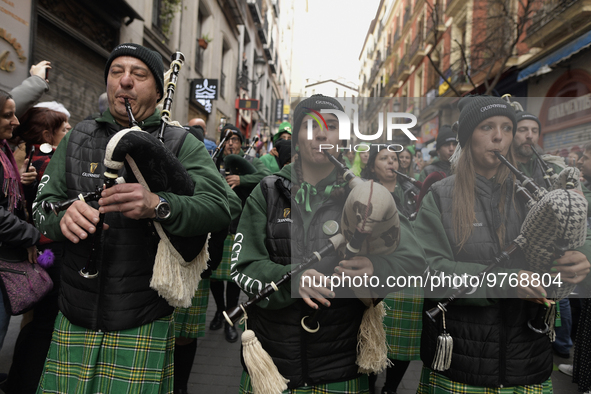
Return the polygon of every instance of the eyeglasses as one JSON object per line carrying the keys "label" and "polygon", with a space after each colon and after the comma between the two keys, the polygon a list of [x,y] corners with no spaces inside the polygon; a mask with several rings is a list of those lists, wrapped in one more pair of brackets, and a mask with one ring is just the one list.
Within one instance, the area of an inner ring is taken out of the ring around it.
{"label": "eyeglasses", "polygon": [[237,143],[235,144],[240,143],[240,138],[238,137],[231,137],[233,138],[229,138],[228,141],[233,143],[233,144],[235,143]]}

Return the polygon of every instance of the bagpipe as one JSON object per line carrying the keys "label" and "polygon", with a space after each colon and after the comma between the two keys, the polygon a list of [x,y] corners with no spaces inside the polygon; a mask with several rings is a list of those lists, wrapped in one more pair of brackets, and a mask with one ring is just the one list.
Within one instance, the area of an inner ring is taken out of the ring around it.
{"label": "bagpipe", "polygon": [[[550,273],[553,261],[563,256],[565,252],[582,246],[586,240],[587,201],[583,196],[572,189],[580,188],[578,168],[567,167],[555,177],[550,191],[541,187],[511,164],[500,152],[494,152],[501,162],[516,176],[516,193],[526,204],[529,210],[521,227],[520,234],[502,251],[493,258],[489,266],[479,274],[479,281],[484,281],[487,274],[496,266],[507,266],[511,257],[519,250],[523,252],[528,270],[539,274]],[[444,332],[438,339],[436,355],[432,365],[433,369],[441,371],[448,369],[451,363],[451,349],[454,342],[445,330],[445,317],[446,307],[456,299],[473,289],[469,286],[463,286],[444,302],[439,302],[437,306],[425,312],[434,323],[439,314],[443,313],[443,322]],[[548,307],[540,306],[537,316],[528,322],[529,329],[541,334],[548,334],[553,342],[554,336],[553,324],[555,317],[555,302]],[[548,283],[546,298],[557,301],[568,296],[576,285]]]}
{"label": "bagpipe", "polygon": [[[394,252],[400,241],[400,224],[395,202],[390,192],[383,186],[373,181],[365,181],[353,174],[353,172],[328,153],[324,152],[328,158],[341,173],[351,189],[343,207],[340,226],[341,231],[330,238],[324,246],[308,255],[296,266],[276,281],[269,284],[253,297],[236,307],[223,312],[225,318],[231,326],[242,319],[245,323],[245,330],[242,335],[243,355],[255,392],[264,394],[281,392],[287,388],[285,379],[280,375],[271,358],[262,348],[253,331],[247,329],[247,312],[261,301],[268,298],[282,286],[291,281],[292,277],[309,269],[324,258],[337,254],[347,260],[356,255],[386,255]],[[386,339],[382,321],[385,315],[384,304],[367,292],[362,294],[356,293],[367,306],[359,331],[357,364],[361,373],[374,372],[378,373],[388,366]],[[301,321],[302,327],[312,334],[317,333],[320,329],[320,325],[310,328],[315,320],[318,309],[312,315],[303,317]]]}
{"label": "bagpipe", "polygon": [[409,219],[414,220],[416,213],[418,209],[418,199],[422,186],[422,182],[417,180],[412,177],[401,172],[393,169],[392,171],[396,174],[400,181],[400,186],[403,188],[405,201],[402,202],[404,205],[407,212],[409,212]]}
{"label": "bagpipe", "polygon": [[[42,202],[42,208],[47,212],[52,211],[56,214],[68,208],[74,201],[98,201],[103,190],[117,184],[138,182],[150,192],[168,192],[185,196],[193,196],[195,184],[187,171],[178,159],[163,143],[165,129],[169,121],[170,111],[177,78],[184,59],[182,52],[176,52],[172,57],[171,69],[162,111],[162,125],[157,138],[138,127],[127,98],[125,104],[131,128],[124,129],[115,134],[108,142],[105,153],[104,164],[106,168],[103,187],[97,187],[95,191],[81,194],[76,198],[58,203]],[[188,307],[199,283],[199,275],[206,267],[208,258],[207,247],[208,234],[188,237],[173,235],[164,230],[159,222],[154,221],[154,226],[160,238],[150,286],[175,307]],[[103,227],[105,214],[100,214],[92,242],[92,249],[88,264],[80,270],[80,275],[88,279],[96,278],[100,273],[97,264],[101,261],[104,247],[104,232]],[[120,177],[117,173],[125,166],[124,175]]]}

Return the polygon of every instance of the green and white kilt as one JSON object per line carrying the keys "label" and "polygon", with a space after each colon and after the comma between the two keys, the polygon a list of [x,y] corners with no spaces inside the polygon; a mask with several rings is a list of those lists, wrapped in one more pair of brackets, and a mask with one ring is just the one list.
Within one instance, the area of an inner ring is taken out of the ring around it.
{"label": "green and white kilt", "polygon": [[174,319],[175,337],[197,338],[205,336],[206,317],[206,313],[209,300],[209,295],[210,283],[209,279],[202,279],[196,292],[194,297],[192,299],[192,306],[187,308],[176,308],[174,312]]}
{"label": "green and white kilt", "polygon": [[229,234],[226,238],[223,245],[223,253],[222,258],[220,264],[217,269],[213,271],[211,279],[214,279],[224,281],[232,281],[231,274],[230,262],[231,256],[231,252],[234,241],[234,234]]}
{"label": "green and white kilt", "polygon": [[407,361],[420,360],[420,342],[422,327],[423,290],[419,287],[414,287],[405,289],[399,292],[389,294],[384,300],[386,307],[386,315],[384,319],[384,325],[388,348],[388,358],[396,360]]}
{"label": "green and white kilt", "polygon": [[549,379],[543,383],[539,384],[498,388],[499,387],[486,387],[474,386],[453,381],[442,375],[435,372],[427,367],[423,366],[417,394],[553,394],[552,380]]}
{"label": "green and white kilt", "polygon": [[[301,387],[296,389],[284,391],[282,394],[369,394],[369,385],[367,375],[361,375],[360,377],[347,381],[330,383],[314,386]],[[249,375],[243,370],[240,385],[240,394],[254,394],[253,391]]]}
{"label": "green and white kilt", "polygon": [[100,332],[90,330],[71,324],[60,311],[55,323],[50,347],[37,393],[65,393],[69,394],[84,393],[173,393],[174,353],[173,319],[170,315],[139,327],[120,331]]}

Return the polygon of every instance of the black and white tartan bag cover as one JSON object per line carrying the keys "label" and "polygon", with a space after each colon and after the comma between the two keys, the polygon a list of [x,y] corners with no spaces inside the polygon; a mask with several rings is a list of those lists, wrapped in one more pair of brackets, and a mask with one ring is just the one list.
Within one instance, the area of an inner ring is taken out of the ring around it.
{"label": "black and white tartan bag cover", "polygon": [[[540,193],[533,197],[538,200],[531,208],[522,225],[520,234],[515,241],[520,246],[524,253],[530,270],[541,274],[550,272],[553,263],[564,251],[576,249],[584,244],[587,233],[587,201],[582,194],[577,193],[574,189],[581,190],[579,179],[580,172],[577,168],[567,167],[554,180],[552,190],[548,192],[542,189]],[[576,285],[569,284],[564,282],[559,286],[555,283],[548,290],[548,297],[557,300],[565,298],[571,293]],[[567,184],[575,188],[570,190],[565,190]]]}

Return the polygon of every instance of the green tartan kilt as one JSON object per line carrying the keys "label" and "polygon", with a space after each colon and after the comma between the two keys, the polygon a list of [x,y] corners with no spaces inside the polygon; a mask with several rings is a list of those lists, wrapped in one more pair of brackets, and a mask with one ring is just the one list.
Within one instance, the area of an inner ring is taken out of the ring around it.
{"label": "green tartan kilt", "polygon": [[420,342],[422,327],[422,310],[424,297],[422,288],[408,288],[398,292],[389,294],[384,300],[386,307],[386,315],[384,319],[384,325],[388,349],[388,358],[396,360],[407,361],[420,360]]}
{"label": "green tartan kilt", "polygon": [[224,242],[223,249],[223,253],[222,258],[220,264],[217,269],[213,271],[211,279],[226,281],[232,281],[231,274],[230,262],[231,256],[231,252],[234,241],[234,234],[229,234],[226,238]]}
{"label": "green tartan kilt", "polygon": [[173,393],[174,353],[173,319],[170,315],[139,327],[120,331],[100,332],[90,330],[71,324],[60,311],[55,323],[50,347],[37,393],[63,393],[67,394],[98,393]]}
{"label": "green tartan kilt", "polygon": [[[331,383],[314,386],[302,387],[291,390],[286,390],[281,394],[369,394],[369,387],[367,375],[360,375],[360,377],[347,381]],[[254,394],[251,383],[250,377],[246,371],[243,370],[240,385],[240,394]]]}
{"label": "green tartan kilt", "polygon": [[553,394],[553,389],[552,382],[550,378],[542,384],[538,384],[522,386],[505,387],[501,388],[495,387],[486,387],[474,386],[453,381],[444,376],[437,373],[423,365],[417,394]]}
{"label": "green tartan kilt", "polygon": [[206,314],[209,298],[210,283],[209,279],[202,279],[199,284],[199,286],[192,300],[192,306],[187,308],[176,308],[174,312],[174,317],[175,337],[197,338],[205,336]]}

